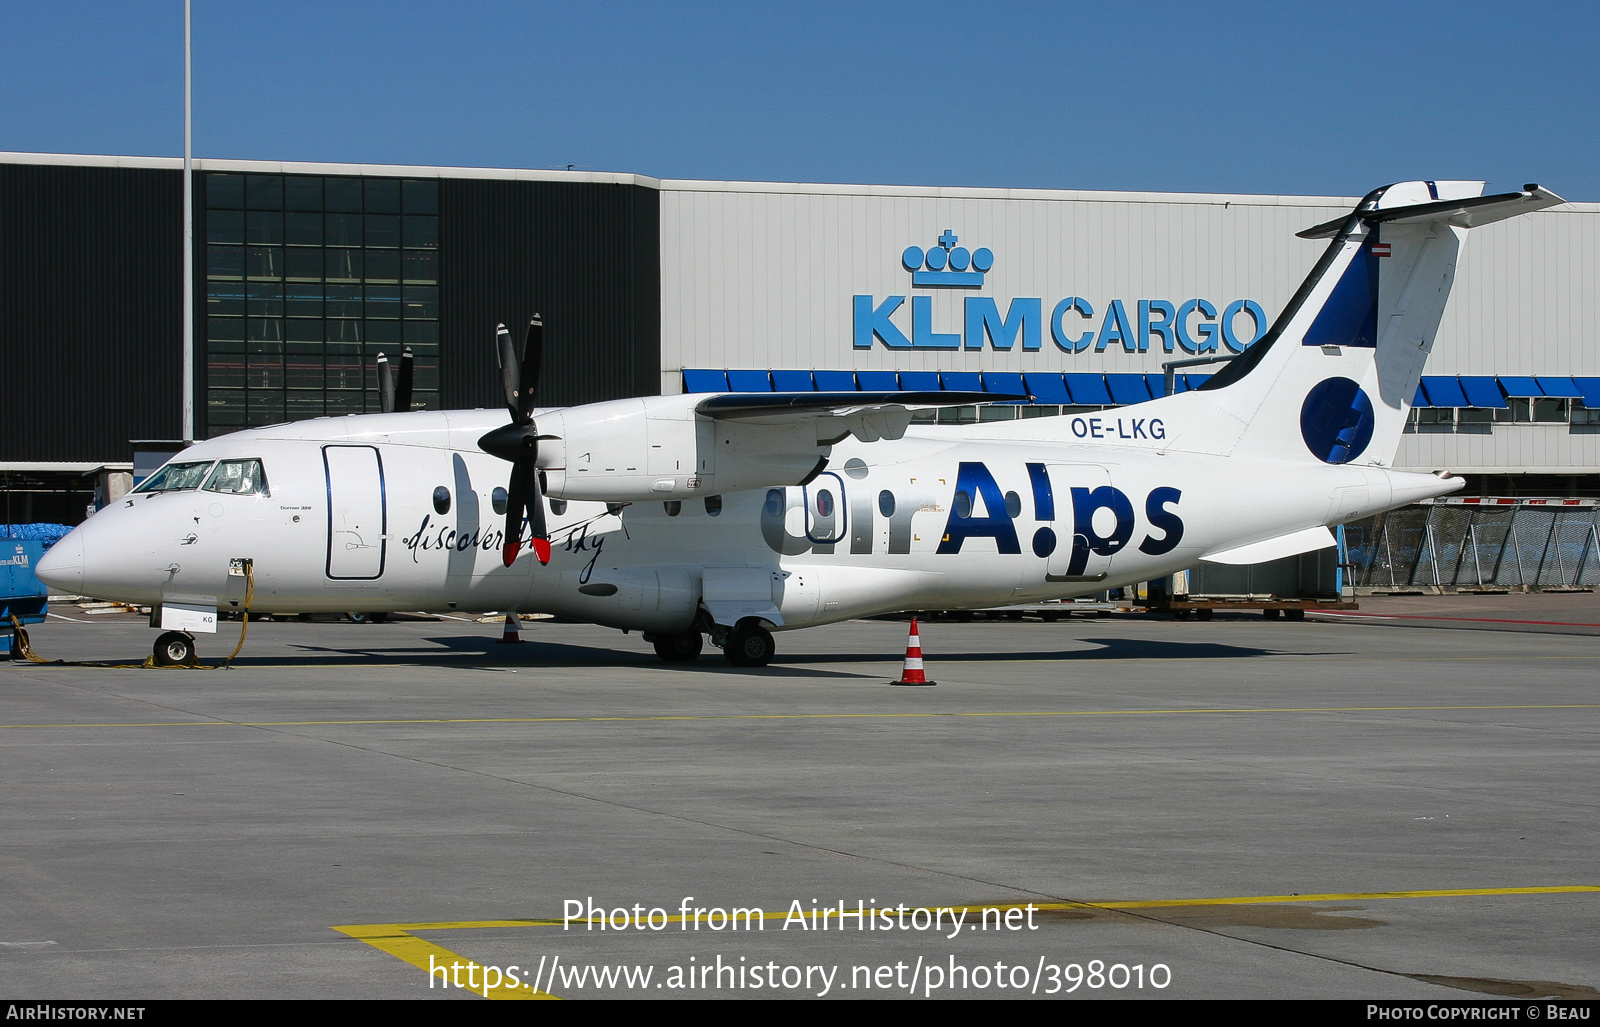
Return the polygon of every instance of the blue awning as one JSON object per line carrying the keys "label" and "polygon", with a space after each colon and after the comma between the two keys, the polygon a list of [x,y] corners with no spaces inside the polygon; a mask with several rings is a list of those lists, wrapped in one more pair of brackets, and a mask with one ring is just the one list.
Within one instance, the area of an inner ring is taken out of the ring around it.
{"label": "blue awning", "polygon": [[855,375],[853,371],[825,370],[818,370],[813,373],[817,391],[822,392],[848,392],[857,390]]}
{"label": "blue awning", "polygon": [[1411,406],[1415,408],[1424,408],[1433,406],[1426,396],[1423,385],[1419,381]]}
{"label": "blue awning", "polygon": [[816,391],[812,378],[812,372],[803,370],[781,369],[772,372],[775,391],[787,393]]}
{"label": "blue awning", "polygon": [[725,371],[718,369],[683,369],[684,392],[689,393],[720,393],[730,391]]}
{"label": "blue awning", "polygon": [[[986,392],[1001,394],[1018,395],[1027,395],[1028,391],[1024,383],[1022,374],[1017,372],[982,372],[982,381]],[[1003,402],[1022,403],[1028,400],[1008,400]]]}
{"label": "blue awning", "polygon": [[1461,376],[1458,380],[1467,401],[1467,406],[1477,408],[1504,409],[1509,406],[1494,377],[1486,376]]}
{"label": "blue awning", "polygon": [[1213,376],[1209,374],[1196,374],[1190,373],[1182,376],[1185,380],[1188,390],[1196,390]]}
{"label": "blue awning", "polygon": [[934,392],[941,391],[941,387],[938,372],[926,371],[900,371],[899,375],[901,391],[917,391]]}
{"label": "blue awning", "polygon": [[1590,377],[1573,378],[1575,386],[1581,390],[1583,402],[1585,407],[1592,410],[1600,410],[1600,378]]}
{"label": "blue awning", "polygon": [[861,391],[874,392],[891,392],[899,389],[895,371],[856,371],[856,378]]}
{"label": "blue awning", "polygon": [[1440,376],[1424,376],[1421,380],[1421,385],[1431,405],[1437,407],[1466,407],[1471,405],[1456,377]]}
{"label": "blue awning", "polygon": [[1525,376],[1498,376],[1498,381],[1502,390],[1507,397],[1518,398],[1542,398],[1544,393],[1533,377]]}
{"label": "blue awning", "polygon": [[1547,397],[1562,398],[1581,398],[1582,394],[1571,377],[1549,376],[1536,376],[1536,382]]}
{"label": "blue awning", "polygon": [[728,380],[731,391],[736,392],[773,392],[773,386],[766,370],[732,370],[728,370]]}
{"label": "blue awning", "polygon": [[[1147,373],[1145,377],[1148,390],[1153,398],[1162,398],[1165,394],[1165,373]],[[1181,383],[1175,374],[1174,379],[1174,393],[1181,390]]]}
{"label": "blue awning", "polygon": [[940,372],[940,377],[944,391],[958,391],[979,392],[983,391],[982,380],[979,372]]}
{"label": "blue awning", "polygon": [[1119,404],[1129,405],[1147,401],[1152,398],[1144,374],[1113,373],[1105,375],[1108,388],[1114,401]]}
{"label": "blue awning", "polygon": [[1072,402],[1064,383],[1061,373],[1030,372],[1024,375],[1028,390],[1034,397],[1036,403],[1062,405],[1067,405]]}
{"label": "blue awning", "polygon": [[1113,400],[1102,376],[1098,374],[1082,373],[1066,373],[1064,378],[1073,405],[1110,405]]}

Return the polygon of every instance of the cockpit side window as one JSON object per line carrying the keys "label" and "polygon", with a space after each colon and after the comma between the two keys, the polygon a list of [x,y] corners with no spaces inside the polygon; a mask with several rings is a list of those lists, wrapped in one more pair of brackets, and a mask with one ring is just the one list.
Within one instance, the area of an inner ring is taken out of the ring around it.
{"label": "cockpit side window", "polygon": [[238,495],[269,495],[262,465],[259,459],[221,460],[203,487],[207,491]]}
{"label": "cockpit side window", "polygon": [[197,489],[206,478],[206,472],[213,466],[211,461],[196,462],[168,463],[140,483],[133,491],[139,493],[153,493],[165,491]]}

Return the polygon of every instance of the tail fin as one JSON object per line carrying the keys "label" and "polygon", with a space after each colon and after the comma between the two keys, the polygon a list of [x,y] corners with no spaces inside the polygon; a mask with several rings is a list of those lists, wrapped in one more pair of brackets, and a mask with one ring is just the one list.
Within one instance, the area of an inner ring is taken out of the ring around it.
{"label": "tail fin", "polygon": [[1461,246],[1468,229],[1565,202],[1536,184],[1514,193],[1480,197],[1482,182],[1403,182],[1370,192],[1346,217],[1300,232],[1302,238],[1331,238],[1331,243],[1265,337],[1200,388],[1210,405],[1238,420],[1231,452],[1277,459],[1391,465],[1451,288]]}

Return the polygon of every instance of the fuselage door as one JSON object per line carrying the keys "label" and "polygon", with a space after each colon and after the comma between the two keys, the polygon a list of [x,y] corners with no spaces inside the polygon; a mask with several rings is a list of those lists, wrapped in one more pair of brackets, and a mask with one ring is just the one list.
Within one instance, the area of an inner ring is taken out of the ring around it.
{"label": "fuselage door", "polygon": [[813,545],[813,553],[831,553],[835,544],[845,538],[848,518],[842,479],[832,472],[824,472],[803,488],[806,536]]}
{"label": "fuselage door", "polygon": [[1042,503],[1040,483],[1035,481],[1036,517],[1045,523],[1035,532],[1034,553],[1045,558],[1044,574],[1046,582],[1098,581],[1107,578],[1116,555],[1130,541],[1134,525],[1132,507],[1121,493],[1112,488],[1109,471],[1103,466],[1086,464],[1051,464],[1047,466],[1050,498]]}
{"label": "fuselage door", "polygon": [[371,580],[381,577],[385,563],[387,530],[385,484],[381,457],[376,447],[353,445],[328,445],[323,447],[329,509],[326,572],[327,578],[345,580]]}

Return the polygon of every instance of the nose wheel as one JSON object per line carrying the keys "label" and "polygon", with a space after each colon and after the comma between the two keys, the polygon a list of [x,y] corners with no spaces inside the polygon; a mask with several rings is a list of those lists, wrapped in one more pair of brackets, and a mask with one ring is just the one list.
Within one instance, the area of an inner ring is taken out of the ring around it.
{"label": "nose wheel", "polygon": [[158,637],[153,648],[154,662],[159,666],[186,666],[195,663],[196,650],[194,637],[187,632],[175,631],[168,631]]}

